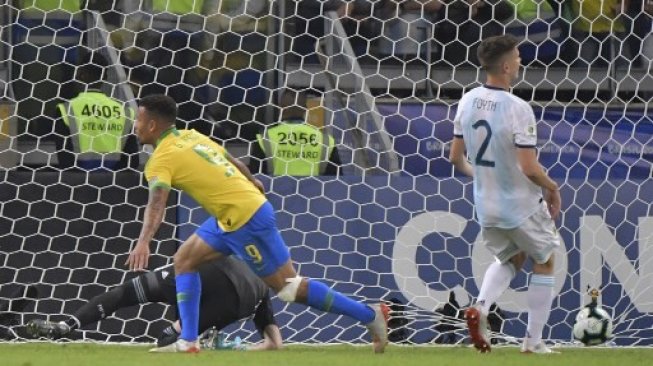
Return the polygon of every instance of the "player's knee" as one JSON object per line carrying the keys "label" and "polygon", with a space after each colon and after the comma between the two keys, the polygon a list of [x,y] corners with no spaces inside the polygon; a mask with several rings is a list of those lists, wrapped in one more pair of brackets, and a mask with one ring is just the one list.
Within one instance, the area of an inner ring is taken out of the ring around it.
{"label": "player's knee", "polygon": [[184,273],[192,270],[193,264],[192,258],[180,250],[174,255],[173,259],[175,272],[179,274],[180,273]]}
{"label": "player's knee", "polygon": [[533,273],[546,275],[550,275],[553,274],[554,268],[554,257],[553,253],[552,253],[545,263],[535,263],[533,266]]}
{"label": "player's knee", "polygon": [[194,270],[196,259],[193,253],[193,243],[184,243],[177,251],[174,255],[173,259],[175,272],[178,274],[183,273]]}
{"label": "player's knee", "polygon": [[286,284],[277,294],[278,298],[283,301],[288,302],[294,302],[297,300],[297,296],[299,288],[303,280],[303,278],[299,276],[291,278],[285,278]]}

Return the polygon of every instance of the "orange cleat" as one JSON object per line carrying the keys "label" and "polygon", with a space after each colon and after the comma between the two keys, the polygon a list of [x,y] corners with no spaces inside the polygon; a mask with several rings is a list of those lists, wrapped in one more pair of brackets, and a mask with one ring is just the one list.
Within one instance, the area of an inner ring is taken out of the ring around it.
{"label": "orange cleat", "polygon": [[487,316],[482,314],[478,307],[474,306],[469,308],[465,312],[465,317],[470,337],[474,347],[482,353],[491,352],[491,348],[488,333],[488,329]]}

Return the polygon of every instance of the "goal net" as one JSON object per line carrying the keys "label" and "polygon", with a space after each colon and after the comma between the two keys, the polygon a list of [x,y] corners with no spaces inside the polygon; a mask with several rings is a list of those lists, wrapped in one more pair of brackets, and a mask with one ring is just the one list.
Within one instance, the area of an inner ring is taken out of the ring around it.
{"label": "goal net", "polygon": [[[569,344],[576,312],[589,301],[588,289],[599,288],[601,305],[614,317],[614,345],[651,345],[653,337],[653,186],[651,164],[653,157],[653,126],[648,105],[653,94],[651,16],[642,5],[616,10],[579,8],[580,1],[503,0],[471,1],[380,1],[152,0],[140,1],[14,0],[0,6],[0,339],[24,339],[21,325],[32,319],[62,320],[91,298],[134,277],[123,265],[140,229],[148,192],[141,173],[148,157],[145,147],[129,152],[131,163],[119,169],[62,166],[58,104],[74,97],[82,85],[75,79],[87,53],[100,54],[107,62],[101,90],[132,109],[140,96],[164,92],[178,101],[180,128],[194,128],[222,142],[233,155],[251,164],[257,135],[281,119],[280,95],[289,89],[306,95],[306,120],[333,135],[340,158],[339,175],[303,177],[260,175],[277,215],[277,221],[301,276],[320,279],[335,289],[367,302],[393,302],[390,338],[395,343],[419,344],[468,342],[461,311],[476,299],[484,271],[493,259],[480,242],[480,228],[474,217],[471,180],[456,173],[447,159],[458,97],[484,80],[474,53],[481,37],[509,32],[523,38],[520,48],[524,69],[512,92],[531,103],[538,120],[539,160],[561,187],[563,205],[558,227],[564,244],[556,253],[555,288],[557,295],[543,338]],[[274,300],[275,313],[285,341],[301,343],[369,343],[365,328],[351,320]],[[121,310],[102,321],[85,327],[72,338],[117,342],[152,342],[175,314],[167,305],[150,304]],[[177,248],[207,216],[188,196],[174,191],[163,224],[155,237],[149,270],[171,262]],[[517,342],[526,332],[527,265],[493,308],[492,333],[497,342]],[[253,341],[258,339],[249,321],[226,327],[225,332]]]}

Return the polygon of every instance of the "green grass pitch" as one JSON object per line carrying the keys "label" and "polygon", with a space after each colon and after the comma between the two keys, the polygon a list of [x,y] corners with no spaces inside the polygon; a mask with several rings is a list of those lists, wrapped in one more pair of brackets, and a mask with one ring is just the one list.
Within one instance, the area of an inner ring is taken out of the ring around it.
{"label": "green grass pitch", "polygon": [[551,355],[521,355],[517,347],[507,347],[495,348],[491,354],[479,354],[469,347],[425,347],[389,346],[384,355],[374,355],[369,347],[340,345],[336,346],[286,346],[283,350],[272,352],[217,351],[205,350],[198,355],[184,354],[150,354],[144,346],[105,345],[88,343],[80,344],[29,343],[24,344],[0,343],[0,366],[128,366],[132,365],[145,366],[209,365],[248,366],[292,366],[296,365],[353,366],[381,366],[385,365],[400,366],[422,365],[445,366],[469,365],[496,366],[525,365],[530,366],[546,365],[601,366],[616,365],[620,366],[649,365],[653,357],[653,348],[565,348],[557,349],[562,353]]}

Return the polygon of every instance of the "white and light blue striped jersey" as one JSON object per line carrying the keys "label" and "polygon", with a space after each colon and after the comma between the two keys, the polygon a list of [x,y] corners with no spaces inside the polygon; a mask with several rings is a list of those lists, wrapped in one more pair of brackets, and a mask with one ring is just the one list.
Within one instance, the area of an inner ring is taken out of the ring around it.
{"label": "white and light blue striped jersey", "polygon": [[454,136],[463,138],[469,159],[474,171],[474,198],[478,220],[482,227],[496,227],[509,229],[517,227],[541,207],[542,189],[529,180],[522,171],[518,161],[517,148],[536,148],[537,134],[535,117],[532,109],[527,102],[502,89],[484,86],[474,89],[464,94],[459,103],[454,121]]}

